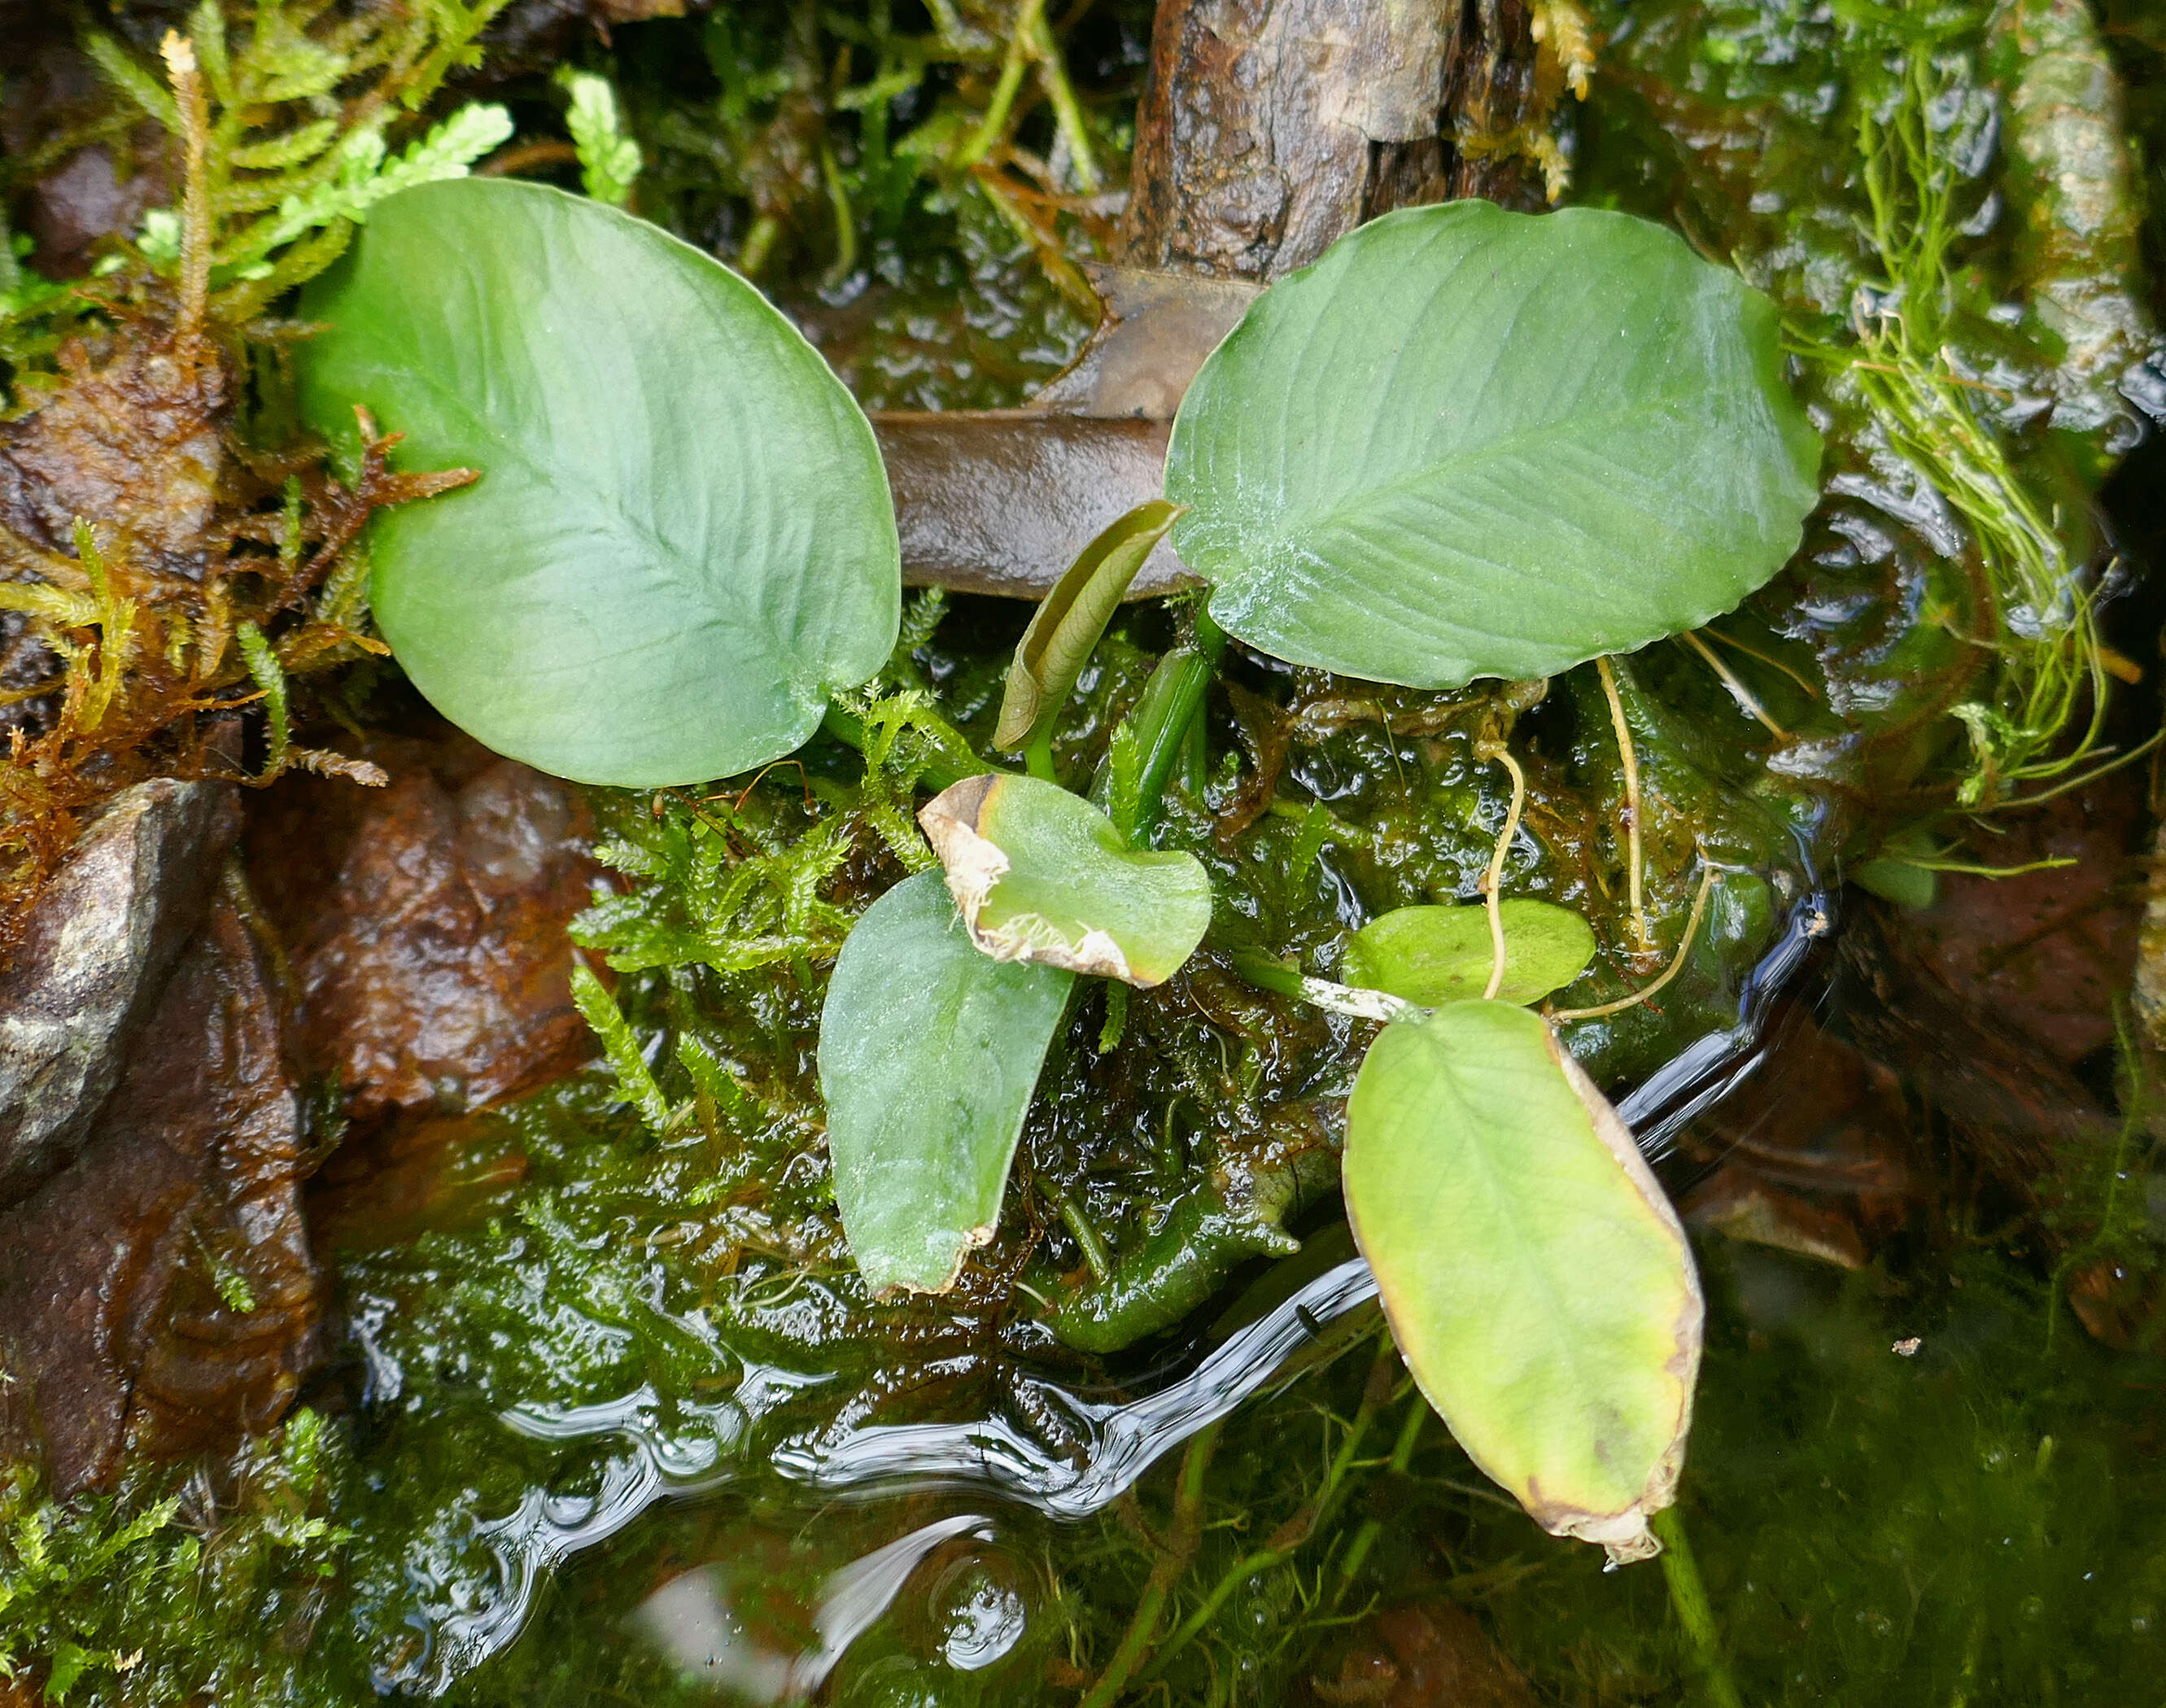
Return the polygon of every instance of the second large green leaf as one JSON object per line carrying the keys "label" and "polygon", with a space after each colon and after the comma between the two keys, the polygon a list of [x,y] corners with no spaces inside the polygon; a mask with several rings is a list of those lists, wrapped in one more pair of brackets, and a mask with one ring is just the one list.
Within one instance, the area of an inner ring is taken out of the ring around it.
{"label": "second large green leaf", "polygon": [[1205,365],[1181,404],[1168,456],[1167,497],[1190,508],[1172,534],[1182,558],[1213,584],[1210,613],[1239,638],[1286,660],[1414,686],[1452,688],[1479,676],[1533,678],[1698,626],[1766,582],[1794,550],[1815,497],[1819,441],[1783,383],[1774,308],[1734,273],[1698,259],[1673,232],[1624,214],[1577,208],[1536,217],[1462,202],[1397,212],[1361,228],[1262,296]]}
{"label": "second large green leaf", "polygon": [[626,214],[546,187],[477,178],[415,188],[383,203],[344,261],[306,293],[304,314],[327,329],[302,349],[302,397],[311,422],[332,438],[351,436],[355,403],[406,438],[399,454],[414,467],[474,466],[481,480],[451,498],[379,516],[371,533],[376,616],[404,670],[441,711],[493,748],[578,780],[643,786],[707,780],[778,759],[811,736],[833,689],[863,683],[884,663],[898,632],[901,558],[889,489],[869,424],[818,354],[752,287],[702,252]]}
{"label": "second large green leaf", "polygon": [[836,1198],[853,1253],[869,1288],[941,1292],[952,1286],[966,1254],[992,1239],[1007,1176],[1045,1053],[1062,1016],[1075,975],[1057,968],[991,959],[972,944],[938,872],[921,872],[874,902],[843,944],[824,1003],[818,1054]]}

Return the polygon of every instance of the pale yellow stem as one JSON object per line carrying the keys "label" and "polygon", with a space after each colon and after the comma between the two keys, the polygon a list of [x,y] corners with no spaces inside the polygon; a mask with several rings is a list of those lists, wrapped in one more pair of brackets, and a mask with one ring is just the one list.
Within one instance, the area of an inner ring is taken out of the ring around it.
{"label": "pale yellow stem", "polygon": [[1717,870],[1712,865],[1706,868],[1689,914],[1686,930],[1676,954],[1667,968],[1648,985],[1631,995],[1608,1003],[1588,1008],[1551,1012],[1547,1017],[1553,1022],[1569,1022],[1601,1018],[1628,1009],[1654,997],[1670,983],[1680,971],[1696,935]]}
{"label": "pale yellow stem", "polygon": [[1718,676],[1740,706],[1770,731],[1779,741],[1787,743],[1793,738],[1767,711],[1757,698],[1698,635],[1686,631],[1677,637],[1696,651]]}
{"label": "pale yellow stem", "polygon": [[193,369],[206,315],[213,245],[208,181],[209,108],[193,45],[188,38],[168,30],[160,48],[175,93],[182,131],[184,164],[179,310],[175,326],[175,351],[184,365]]}
{"label": "pale yellow stem", "polygon": [[1614,674],[1607,656],[1594,660],[1607,700],[1619,751],[1624,791],[1628,852],[1628,893],[1630,917],[1636,949],[1643,953],[1654,947],[1647,927],[1644,904],[1641,796],[1636,754]]}
{"label": "pale yellow stem", "polygon": [[1506,963],[1506,943],[1501,914],[1500,891],[1503,868],[1524,809],[1526,787],[1524,770],[1501,744],[1482,755],[1503,765],[1513,780],[1513,794],[1506,818],[1482,885],[1492,943],[1492,964],[1483,1000],[1495,999],[1503,982]]}

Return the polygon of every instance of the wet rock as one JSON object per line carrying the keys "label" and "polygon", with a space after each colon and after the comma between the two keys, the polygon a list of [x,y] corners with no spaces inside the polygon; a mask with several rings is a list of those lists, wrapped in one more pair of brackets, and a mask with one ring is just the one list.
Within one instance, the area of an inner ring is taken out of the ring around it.
{"label": "wet rock", "polygon": [[1528,1684],[1469,1614],[1450,1601],[1437,1599],[1378,1612],[1355,1628],[1350,1646],[1342,1650],[1336,1675],[1308,1679],[1296,1700],[1330,1708],[1533,1708],[1537,1700]]}
{"label": "wet rock", "polygon": [[[1110,419],[1016,411],[885,412],[872,418],[895,500],[906,584],[1034,600],[1043,596],[1096,533],[1137,505],[1162,494],[1167,424],[1143,419]],[[1195,581],[1167,542],[1160,542],[1128,590],[1132,600],[1159,595]]]}
{"label": "wet rock", "polygon": [[2074,864],[2000,877],[1945,874],[1931,907],[1894,916],[1890,926],[1914,940],[1920,959],[1951,987],[2066,1067],[2113,1044],[2116,1007],[2137,974],[2137,945],[2145,890],[2140,850],[2146,822],[2143,773],[2132,767],[2035,809],[1995,821],[1996,835],[1983,839],[1995,865],[2020,867],[2052,859]]}
{"label": "wet rock", "polygon": [[28,547],[71,558],[75,519],[89,518],[98,526],[100,549],[140,577],[172,576],[200,581],[214,545],[209,535],[225,461],[219,423],[230,380],[221,361],[165,339],[126,333],[102,352],[73,339],[58,353],[61,379],[36,412],[0,426],[0,522],[15,541],[0,540],[12,553]]}
{"label": "wet rock", "polygon": [[277,1011],[262,954],[233,899],[221,891],[182,958],[75,1162],[0,1215],[0,1359],[13,1380],[0,1390],[0,1457],[40,1456],[59,1494],[108,1483],[125,1452],[177,1457],[275,1422],[318,1351],[321,1280],[309,1255],[297,1189],[304,1167],[300,1103],[282,1062]]}
{"label": "wet rock", "polygon": [[318,1248],[327,1254],[374,1251],[408,1245],[425,1233],[458,1228],[501,1206],[505,1193],[526,1178],[529,1164],[510,1123],[496,1113],[483,1112],[450,1117],[422,1113],[397,1119],[339,1148],[310,1185],[307,1203],[309,1225]]}
{"label": "wet rock", "polygon": [[99,123],[114,111],[115,93],[77,44],[64,8],[30,3],[16,10],[0,7],[0,39],[11,50],[8,98],[0,109],[0,143],[19,161],[55,137],[102,130],[103,136],[53,160],[37,178],[23,187],[17,212],[34,245],[29,263],[46,278],[67,279],[87,272],[101,239],[132,231],[145,211],[175,201],[169,147],[161,127],[145,118],[131,126]]}
{"label": "wet rock", "polygon": [[568,921],[587,903],[597,870],[585,853],[592,830],[584,803],[572,788],[454,735],[438,740],[378,738],[367,751],[394,780],[384,791],[325,792],[320,782],[304,778],[271,791],[251,822],[247,843],[253,882],[288,953],[298,1058],[308,1074],[336,1081],[354,1117],[367,1119],[400,1108],[455,1112],[500,1100],[566,1071],[589,1057],[594,1041],[569,999]]}
{"label": "wet rock", "polygon": [[1767,1066],[1694,1128],[1680,1147],[1685,1156],[1707,1171],[1679,1206],[1689,1224],[1852,1269],[1863,1267],[1882,1243],[1910,1219],[1907,1135],[1915,1124],[1896,1075],[1824,1030],[1800,1006],[1792,1005],[1772,1029]]}
{"label": "wet rock", "polygon": [[1256,285],[1242,281],[1096,265],[1086,268],[1105,305],[1104,319],[1075,363],[1031,398],[1031,409],[1100,417],[1171,421],[1195,373],[1261,293]]}
{"label": "wet rock", "polygon": [[190,936],[202,920],[225,857],[240,827],[231,784],[156,780],[123,791],[92,826],[41,894],[13,962],[0,975],[0,1206],[14,1203],[62,1167],[81,1148]]}

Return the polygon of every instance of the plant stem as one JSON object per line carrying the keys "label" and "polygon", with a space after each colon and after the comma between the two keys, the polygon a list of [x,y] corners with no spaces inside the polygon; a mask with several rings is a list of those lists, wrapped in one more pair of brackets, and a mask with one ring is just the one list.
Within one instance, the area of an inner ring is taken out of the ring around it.
{"label": "plant stem", "polygon": [[1482,1000],[1494,1000],[1502,985],[1506,966],[1506,943],[1501,912],[1501,886],[1503,868],[1523,812],[1527,785],[1523,769],[1501,743],[1482,755],[1504,766],[1512,780],[1513,790],[1509,807],[1482,885],[1492,939],[1492,964]]}
{"label": "plant stem", "polygon": [[1106,1668],[1079,1705],[1079,1708],[1111,1708],[1148,1650],[1170,1593],[1186,1572],[1202,1535],[1203,1481],[1220,1425],[1217,1420],[1202,1429],[1191,1440],[1184,1456],[1165,1548],[1150,1575],[1122,1641]]}
{"label": "plant stem", "polygon": [[1707,1695],[1718,1708],[1742,1708],[1742,1702],[1723,1654],[1720,1631],[1676,1506],[1653,1514],[1649,1526],[1663,1545],[1662,1566],[1672,1605],[1700,1666]]}
{"label": "plant stem", "polygon": [[174,349],[183,368],[192,374],[198,359],[207,309],[214,236],[208,180],[209,108],[191,40],[169,30],[161,46],[182,122],[184,151],[180,299],[175,323]]}
{"label": "plant stem", "polygon": [[1763,725],[1780,742],[1787,743],[1794,738],[1770,716],[1759,701],[1735,674],[1697,634],[1688,630],[1677,637],[1694,650],[1721,680],[1737,704]]}
{"label": "plant stem", "polygon": [[1705,870],[1688,919],[1686,929],[1676,954],[1664,971],[1649,984],[1629,996],[1610,1002],[1587,1008],[1550,1012],[1546,1017],[1553,1023],[1598,1018],[1629,1009],[1657,995],[1681,970],[1703,917],[1705,904],[1718,870],[1710,864]]}
{"label": "plant stem", "polygon": [[1388,1399],[1397,1361],[1394,1343],[1387,1335],[1381,1344],[1360,1402],[1346,1437],[1327,1472],[1323,1485],[1310,1508],[1295,1515],[1274,1535],[1270,1546],[1244,1557],[1222,1575],[1199,1607],[1175,1629],[1137,1682],[1146,1684],[1159,1677],[1178,1652],[1196,1638],[1236,1589],[1259,1573],[1285,1562],[1316,1531],[1334,1509],[1358,1449],[1377,1411]]}
{"label": "plant stem", "polygon": [[[1392,1475],[1403,1477],[1409,1467],[1413,1453],[1430,1409],[1426,1396],[1416,1390],[1387,1465]],[[1341,1590],[1353,1580],[1383,1528],[1381,1520],[1372,1516],[1365,1520],[1339,1566]]]}
{"label": "plant stem", "polygon": [[1096,1281],[1102,1286],[1110,1281],[1112,1271],[1110,1258],[1103,1240],[1081,1207],[1071,1195],[1063,1191],[1057,1195],[1058,1209],[1062,1221],[1078,1244],[1086,1264]]}
{"label": "plant stem", "polygon": [[[985,159],[1006,129],[1029,60],[1023,20],[1019,19],[1017,27],[1011,35],[999,77],[981,122],[953,162],[959,167],[973,167]],[[1032,8],[1042,12],[1042,0],[1026,0]]]}
{"label": "plant stem", "polygon": [[1594,660],[1608,703],[1619,751],[1624,791],[1628,849],[1628,880],[1630,914],[1636,946],[1642,954],[1652,948],[1644,907],[1640,785],[1635,751],[1613,669],[1607,656]]}
{"label": "plant stem", "polygon": [[1390,994],[1307,976],[1261,955],[1235,954],[1233,965],[1238,976],[1255,987],[1286,996],[1324,1011],[1360,1019],[1387,1023],[1421,1013],[1420,1007]]}
{"label": "plant stem", "polygon": [[756,278],[763,269],[780,233],[780,222],[772,214],[761,214],[749,227],[738,253],[736,269],[747,278]]}
{"label": "plant stem", "polygon": [[1059,135],[1068,145],[1076,183],[1086,193],[1095,194],[1101,185],[1080,103],[1069,78],[1059,48],[1044,17],[1044,0],[1028,0],[1018,25],[1018,36],[1025,39],[1038,65],[1040,78],[1054,110]]}
{"label": "plant stem", "polygon": [[822,281],[830,289],[847,280],[855,266],[857,248],[854,216],[838,162],[832,147],[822,144],[820,157],[821,173],[833,212],[837,237],[837,253],[833,262]]}
{"label": "plant stem", "polygon": [[[1164,792],[1175,767],[1205,717],[1207,689],[1226,645],[1226,635],[1200,611],[1194,648],[1176,648],[1164,657],[1138,703],[1135,733],[1144,757],[1138,777],[1134,824],[1123,829],[1133,842],[1145,840],[1161,814]],[[1161,685],[1160,672],[1168,678]]]}
{"label": "plant stem", "polygon": [[1023,750],[1027,769],[1032,777],[1058,784],[1052,752],[1052,732],[1049,722],[1033,736]]}

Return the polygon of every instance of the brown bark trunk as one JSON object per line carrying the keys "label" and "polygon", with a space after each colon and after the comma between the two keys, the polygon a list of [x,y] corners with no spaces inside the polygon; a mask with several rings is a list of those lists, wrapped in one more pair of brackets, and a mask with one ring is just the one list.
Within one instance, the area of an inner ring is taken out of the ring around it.
{"label": "brown bark trunk", "polygon": [[1123,233],[1128,266],[1268,281],[1315,260],[1332,241],[1364,219],[1397,207],[1473,195],[1522,206],[1540,203],[1540,176],[1522,156],[1466,145],[1508,132],[1527,118],[1536,103],[1530,15],[1522,0],[1160,0]]}

